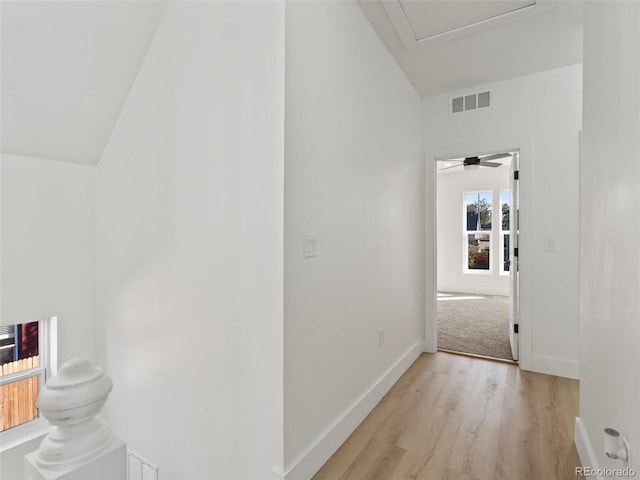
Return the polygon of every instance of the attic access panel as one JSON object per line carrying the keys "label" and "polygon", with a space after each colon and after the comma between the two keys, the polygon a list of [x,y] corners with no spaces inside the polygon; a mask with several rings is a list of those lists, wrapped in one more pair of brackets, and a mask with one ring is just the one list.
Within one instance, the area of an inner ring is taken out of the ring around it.
{"label": "attic access panel", "polygon": [[470,0],[448,1],[430,1],[426,2],[398,0],[416,40],[418,41],[485,21],[535,5],[536,0],[500,0],[474,1]]}
{"label": "attic access panel", "polygon": [[451,0],[447,1],[386,0],[381,2],[391,22],[407,51],[413,51],[420,47],[427,47],[473,34],[482,32],[550,11],[555,0]]}

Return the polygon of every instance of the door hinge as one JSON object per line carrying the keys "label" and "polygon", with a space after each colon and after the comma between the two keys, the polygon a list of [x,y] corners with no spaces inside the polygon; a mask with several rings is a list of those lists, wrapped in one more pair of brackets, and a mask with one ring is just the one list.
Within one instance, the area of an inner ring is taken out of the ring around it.
{"label": "door hinge", "polygon": [[515,170],[517,171],[514,171],[514,180],[519,180],[519,170]]}
{"label": "door hinge", "polygon": [[514,256],[517,257],[519,256],[519,251],[518,247],[514,247]]}
{"label": "door hinge", "polygon": [[519,333],[519,326],[518,324],[514,324],[514,333],[517,334]]}

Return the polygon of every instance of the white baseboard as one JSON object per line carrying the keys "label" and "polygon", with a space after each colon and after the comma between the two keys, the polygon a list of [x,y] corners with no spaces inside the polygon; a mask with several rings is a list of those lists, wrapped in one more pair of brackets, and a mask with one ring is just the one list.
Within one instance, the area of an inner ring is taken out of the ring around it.
{"label": "white baseboard", "polygon": [[424,350],[424,340],[420,339],[411,347],[363,394],[357,399],[295,460],[286,468],[283,476],[284,480],[309,480],[317,472],[380,401],[393,385]]}
{"label": "white baseboard", "polygon": [[431,334],[430,338],[424,340],[424,342],[423,351],[429,353],[433,353],[437,352],[437,339],[432,335]]}
{"label": "white baseboard", "polygon": [[268,480],[283,480],[285,479],[284,474],[280,468],[276,467],[272,467],[272,468],[268,473]]}
{"label": "white baseboard", "polygon": [[[586,468],[590,468],[594,470],[599,470],[600,468],[584,425],[580,417],[576,417],[575,420],[574,441],[582,467]],[[595,477],[599,480],[602,480],[602,477]]]}
{"label": "white baseboard", "polygon": [[530,370],[540,373],[575,379],[579,379],[579,362],[558,358],[537,355],[533,355],[533,357]]}

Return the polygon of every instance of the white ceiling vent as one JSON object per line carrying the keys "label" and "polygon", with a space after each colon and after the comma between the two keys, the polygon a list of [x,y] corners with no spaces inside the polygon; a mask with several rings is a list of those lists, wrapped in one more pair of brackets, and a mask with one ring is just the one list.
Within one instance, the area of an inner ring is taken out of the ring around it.
{"label": "white ceiling vent", "polygon": [[158,469],[157,467],[128,449],[127,456],[127,480],[157,480],[158,476]]}
{"label": "white ceiling vent", "polygon": [[475,110],[491,108],[492,104],[492,95],[490,91],[482,91],[484,92],[473,93],[450,98],[449,106],[449,110],[451,114],[461,113]]}

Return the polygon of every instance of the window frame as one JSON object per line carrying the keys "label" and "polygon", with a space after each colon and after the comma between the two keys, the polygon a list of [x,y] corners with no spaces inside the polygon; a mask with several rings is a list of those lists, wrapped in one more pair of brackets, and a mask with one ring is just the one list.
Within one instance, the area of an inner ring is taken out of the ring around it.
{"label": "window frame", "polygon": [[[495,218],[493,205],[494,203],[494,190],[474,190],[472,191],[464,191],[462,195],[462,227],[463,239],[462,250],[463,274],[480,275],[493,275],[493,252],[494,238],[493,231],[495,224]],[[492,226],[490,230],[467,230],[467,206],[466,199],[468,194],[489,194],[491,201],[491,224]],[[468,235],[474,235],[472,234],[489,235],[489,269],[470,269],[468,262]]]}
{"label": "window frame", "polygon": [[[57,317],[48,317],[38,320],[38,347],[40,362],[38,367],[0,377],[0,387],[25,379],[38,377],[39,392],[44,386],[47,379],[57,373]],[[0,432],[0,453],[41,436],[47,433],[49,429],[49,424],[38,409],[38,415],[35,419]]]}

